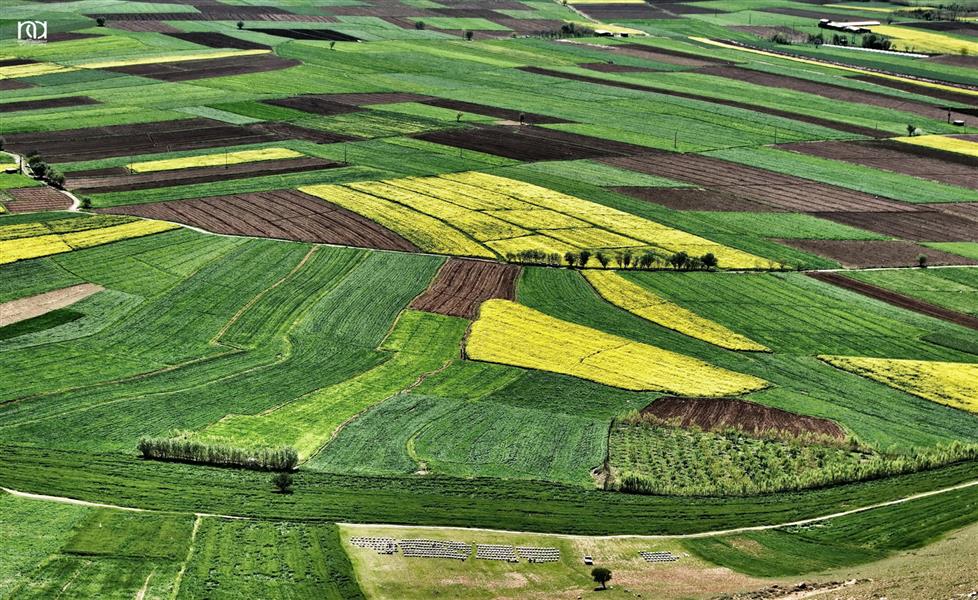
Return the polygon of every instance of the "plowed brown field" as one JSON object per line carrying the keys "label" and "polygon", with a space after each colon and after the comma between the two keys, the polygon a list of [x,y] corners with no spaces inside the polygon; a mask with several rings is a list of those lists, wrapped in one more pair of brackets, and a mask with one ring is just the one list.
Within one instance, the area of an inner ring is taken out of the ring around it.
{"label": "plowed brown field", "polygon": [[484,301],[492,298],[515,299],[515,286],[520,270],[519,266],[490,262],[451,258],[444,265],[427,290],[416,298],[411,304],[410,308],[447,315],[468,318],[475,318],[479,307]]}
{"label": "plowed brown field", "polygon": [[846,436],[845,431],[835,422],[825,419],[801,415],[743,400],[722,398],[714,399],[698,398],[665,397],[657,400],[642,410],[642,414],[650,414],[662,419],[669,420],[678,419],[683,427],[695,426],[705,430],[736,428],[752,433],[761,433],[774,430],[794,435],[814,434],[833,437],[843,441]]}

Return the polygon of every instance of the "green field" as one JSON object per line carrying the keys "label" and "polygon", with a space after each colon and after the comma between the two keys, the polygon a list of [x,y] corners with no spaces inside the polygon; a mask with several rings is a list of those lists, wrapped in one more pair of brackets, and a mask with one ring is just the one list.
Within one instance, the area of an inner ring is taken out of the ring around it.
{"label": "green field", "polygon": [[[819,27],[817,18],[875,20],[952,43],[974,42],[973,7],[923,7],[887,1],[824,5],[788,0],[707,0],[692,7],[644,2],[393,0],[203,0],[38,2],[11,0],[0,25],[0,391],[0,599],[516,599],[648,597],[672,600],[774,595],[805,581],[827,597],[964,597],[978,582],[963,560],[978,520],[978,415],[967,400],[978,355],[973,319],[978,316],[978,192],[975,157],[892,140],[915,132],[974,140],[978,74],[973,57],[865,51],[877,38]],[[359,536],[557,548],[556,561],[418,558],[361,547]],[[926,391],[899,382],[900,361],[871,377],[840,368],[866,359],[909,360],[928,376]],[[931,305],[882,300],[831,284],[822,269]],[[597,590],[584,556],[614,572],[609,591]],[[47,39],[26,43],[23,22],[47,22]],[[671,551],[676,562],[645,562],[643,551]],[[933,249],[928,268],[901,267]],[[655,404],[686,412],[659,421]]]}

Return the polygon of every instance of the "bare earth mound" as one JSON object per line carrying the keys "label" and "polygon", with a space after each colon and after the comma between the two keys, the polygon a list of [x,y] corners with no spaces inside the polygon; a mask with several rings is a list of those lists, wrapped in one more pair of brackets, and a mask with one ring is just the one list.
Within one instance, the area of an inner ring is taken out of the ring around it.
{"label": "bare earth mound", "polygon": [[391,231],[357,214],[335,206],[318,198],[293,190],[275,191],[136,205],[112,207],[101,211],[116,214],[125,214],[180,223],[221,234],[240,235],[403,251],[418,251],[415,246]]}
{"label": "bare earth mound", "polygon": [[846,436],[844,430],[835,422],[825,419],[797,414],[743,400],[724,398],[711,399],[700,398],[664,397],[657,400],[642,410],[642,414],[650,414],[665,420],[680,419],[683,427],[695,426],[705,430],[735,428],[754,433],[760,433],[775,430],[793,435],[815,434],[844,440]]}
{"label": "bare earth mound", "polygon": [[102,286],[86,283],[15,300],[0,304],[0,327],[37,317],[52,311],[69,306],[91,295],[104,289]]}
{"label": "bare earth mound", "polygon": [[917,265],[917,256],[922,255],[927,256],[929,265],[961,265],[978,264],[974,260],[919,245],[912,242],[897,240],[823,240],[784,239],[777,242],[835,260],[848,268],[889,267],[908,267]]}
{"label": "bare earth mound", "polygon": [[819,273],[808,273],[809,276],[818,280],[851,290],[905,309],[911,310],[973,329],[978,331],[978,317],[976,317],[938,306],[883,288],[847,277],[839,273],[821,272]]}
{"label": "bare earth mound", "polygon": [[411,308],[446,315],[475,319],[479,306],[486,300],[495,298],[515,300],[515,286],[520,270],[519,266],[489,262],[452,258],[447,261],[427,290],[416,298],[411,304]]}
{"label": "bare earth mound", "polygon": [[54,210],[62,210],[70,208],[72,203],[71,199],[66,195],[48,187],[33,187],[6,190],[13,199],[4,203],[7,209],[12,213],[35,212]]}

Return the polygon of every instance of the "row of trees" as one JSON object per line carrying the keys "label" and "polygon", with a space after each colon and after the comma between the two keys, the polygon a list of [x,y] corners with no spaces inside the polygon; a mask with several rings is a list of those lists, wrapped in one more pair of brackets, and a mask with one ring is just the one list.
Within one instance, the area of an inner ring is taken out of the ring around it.
{"label": "row of trees", "polygon": [[258,448],[243,448],[222,444],[212,444],[178,436],[176,437],[144,437],[139,440],[137,448],[143,458],[149,459],[197,463],[220,466],[231,466],[257,470],[280,471],[290,471],[296,469],[298,462],[298,453],[294,448],[288,446],[277,448],[262,447]]}
{"label": "row of trees", "polygon": [[65,181],[65,177],[61,171],[53,167],[46,162],[37,151],[32,151],[26,157],[28,165],[35,178],[44,180],[58,188],[63,188]]}
{"label": "row of trees", "polygon": [[576,252],[568,251],[562,256],[558,253],[549,253],[537,250],[526,250],[516,253],[506,253],[506,259],[510,262],[517,262],[553,266],[560,266],[564,264],[572,268],[584,268],[593,257],[604,269],[612,265],[620,269],[656,269],[671,268],[675,270],[712,270],[718,268],[718,260],[712,252],[696,257],[682,251],[667,256],[648,250],[638,253],[627,250],[622,252],[608,253],[600,251],[593,253],[587,250]]}

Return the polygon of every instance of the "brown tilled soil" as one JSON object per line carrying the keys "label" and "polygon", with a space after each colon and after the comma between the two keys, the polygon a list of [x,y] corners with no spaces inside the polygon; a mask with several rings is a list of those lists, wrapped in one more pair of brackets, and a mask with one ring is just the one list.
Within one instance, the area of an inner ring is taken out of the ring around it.
{"label": "brown tilled soil", "polygon": [[941,211],[921,210],[920,211],[899,213],[883,212],[838,212],[814,213],[816,216],[889,236],[916,241],[939,242],[966,241],[978,242],[978,229],[974,221]]}
{"label": "brown tilled soil", "polygon": [[75,174],[68,180],[67,187],[72,190],[84,193],[103,193],[202,183],[262,176],[336,168],[344,165],[338,163],[313,157],[300,157],[296,158],[250,162],[221,166],[189,168],[165,171],[127,174],[114,174],[110,173],[99,176],[80,177]]}
{"label": "brown tilled soil", "polygon": [[950,55],[942,55],[927,59],[926,62],[932,62],[975,69],[978,69],[978,57],[974,56]]}
{"label": "brown tilled soil", "polygon": [[292,139],[307,139],[320,143],[352,139],[350,137],[278,123],[260,123],[244,126],[234,125],[203,118],[193,118],[168,121],[44,132],[12,134],[6,136],[7,147],[23,155],[37,149],[47,161],[54,163],[120,156],[134,156],[142,154],[229,146]]}
{"label": "brown tilled soil", "polygon": [[0,67],[18,66],[22,65],[31,64],[36,64],[38,61],[30,59],[14,58],[9,59],[4,59],[0,60]]}
{"label": "brown tilled soil", "polygon": [[903,23],[902,25],[908,27],[936,31],[949,32],[953,32],[968,36],[978,36],[978,27],[973,22],[965,21],[918,21]]}
{"label": "brown tilled soil", "polygon": [[294,190],[273,191],[148,204],[112,207],[99,211],[114,214],[125,214],[182,223],[216,233],[283,239],[402,251],[418,251],[417,247],[393,232],[370,220],[310,195]]}
{"label": "brown tilled soil", "polygon": [[657,70],[649,67],[636,66],[602,62],[596,63],[581,63],[576,66],[598,72],[619,73],[644,72],[653,72]]}
{"label": "brown tilled soil", "polygon": [[105,70],[165,81],[184,81],[270,71],[284,69],[300,65],[299,61],[280,57],[270,54],[257,54],[259,55],[237,56],[200,60],[158,63],[112,67]]}
{"label": "brown tilled soil", "polygon": [[626,4],[575,4],[574,8],[599,21],[613,20],[669,19],[676,16],[647,4]]}
{"label": "brown tilled soil", "polygon": [[340,102],[333,99],[327,94],[319,95],[304,95],[278,99],[264,100],[263,103],[320,115],[335,115],[356,112],[362,110],[353,104]]}
{"label": "brown tilled soil", "polygon": [[834,141],[789,144],[781,146],[786,149],[810,155],[850,162],[978,190],[978,159],[970,158],[966,156],[888,140],[844,142]]}
{"label": "brown tilled soil", "polygon": [[0,103],[0,113],[57,108],[63,108],[96,104],[100,103],[96,100],[86,96],[69,96],[67,97]]}
{"label": "brown tilled soil", "polygon": [[487,153],[523,161],[567,160],[625,155],[647,151],[648,148],[605,139],[529,126],[514,126],[501,125],[493,126],[458,128],[421,134],[413,137],[436,143]]}
{"label": "brown tilled soil", "polygon": [[711,191],[730,194],[777,209],[794,212],[845,211],[915,211],[916,207],[847,189],[696,154],[648,153],[640,156],[601,159],[604,163],[631,170],[694,184]]}
{"label": "brown tilled soil", "polygon": [[[518,122],[521,113],[517,110],[501,108],[482,104],[446,99],[436,98],[422,102],[429,105],[454,110],[498,118],[498,119]],[[535,113],[527,113],[523,112],[526,124],[544,124],[565,123],[569,120]]]}
{"label": "brown tilled soil", "polygon": [[632,57],[645,59],[658,62],[680,66],[686,66],[695,68],[713,65],[732,64],[726,61],[718,60],[679,51],[652,47],[639,44],[629,43],[604,47],[610,51]]}
{"label": "brown tilled soil", "polygon": [[427,290],[413,300],[410,306],[414,309],[452,316],[462,317],[471,319],[476,317],[480,305],[486,300],[496,298],[514,300],[516,281],[520,272],[519,266],[490,262],[451,258],[444,265]]}
{"label": "brown tilled soil", "polygon": [[973,221],[978,225],[978,202],[965,202],[961,203],[931,204],[927,207],[949,214]]}
{"label": "brown tilled soil", "polygon": [[[551,32],[559,30],[564,23],[564,21],[548,19],[520,19],[505,17],[499,17],[492,19],[492,22],[508,28],[518,34],[529,34]],[[504,34],[508,36],[511,32],[504,32],[490,32],[496,34]]]}
{"label": "brown tilled soil", "polygon": [[772,8],[765,8],[763,12],[814,19],[817,20],[824,18],[837,18],[839,17],[838,13],[810,10],[790,8],[770,7]]}
{"label": "brown tilled soil", "polygon": [[908,267],[917,265],[917,257],[922,254],[928,257],[928,263],[932,265],[959,265],[978,264],[978,262],[970,259],[923,246],[908,241],[898,240],[815,240],[785,239],[777,242],[808,252],[826,257],[837,261],[847,268],[890,267]]}
{"label": "brown tilled soil", "polygon": [[[908,112],[935,119],[946,119],[947,111],[937,106],[849,88],[824,82],[818,82],[765,72],[734,66],[704,67],[698,71],[702,73],[763,86],[788,89],[817,95],[835,100],[876,106]],[[963,119],[966,115],[952,110],[952,119]]]}
{"label": "brown tilled soil", "polygon": [[371,92],[369,93],[351,93],[331,94],[319,96],[325,100],[341,104],[347,104],[356,106],[414,102],[423,102],[434,99],[435,97],[407,92]]}
{"label": "brown tilled soil", "polygon": [[783,209],[755,202],[726,192],[693,188],[630,187],[617,187],[612,189],[620,193],[642,200],[658,204],[675,210],[688,211],[722,211],[745,212],[783,212]]}
{"label": "brown tilled soil", "polygon": [[157,20],[131,21],[122,21],[112,20],[108,23],[112,28],[134,32],[178,33],[181,33],[181,30],[167,23]]}
{"label": "brown tilled soil", "polygon": [[210,32],[169,32],[168,35],[172,37],[204,46],[214,48],[255,49],[268,49],[269,46],[220,33]]}
{"label": "brown tilled soil", "polygon": [[3,91],[19,89],[24,89],[32,87],[35,87],[34,84],[24,82],[18,79],[0,79],[0,91]]}
{"label": "brown tilled soil", "polygon": [[45,186],[37,187],[10,189],[6,191],[13,199],[3,203],[10,213],[38,212],[57,210],[64,210],[71,207],[72,201],[67,195]]}
{"label": "brown tilled soil", "polygon": [[807,35],[795,29],[784,26],[732,26],[730,29],[755,35],[761,38],[768,39],[779,34],[794,42],[803,42],[807,40]]}
{"label": "brown tilled soil", "polygon": [[539,67],[517,67],[526,72],[570,80],[648,92],[696,100],[768,114],[817,125],[828,128],[870,137],[884,137],[888,134],[875,129],[851,124],[843,121],[838,121],[796,113],[784,110],[760,106],[743,102],[716,98],[697,94],[682,92],[646,84],[635,84],[582,75],[561,72]]}
{"label": "brown tilled soil", "polygon": [[354,42],[359,41],[358,38],[329,29],[300,29],[296,28],[292,29],[276,28],[249,28],[249,31],[253,31],[266,34],[293,39],[306,40],[316,40],[335,41]]}
{"label": "brown tilled soil", "polygon": [[960,103],[966,105],[974,106],[978,105],[978,100],[974,95],[920,85],[911,82],[878,77],[871,75],[856,75],[852,78],[871,83],[917,94]]}
{"label": "brown tilled soil", "polygon": [[736,428],[749,433],[762,433],[774,430],[796,436],[808,434],[814,434],[844,440],[846,436],[845,431],[835,422],[825,419],[801,415],[739,399],[717,398],[696,398],[664,397],[656,400],[642,410],[642,414],[650,414],[665,420],[679,419],[683,427],[695,426],[704,430],[715,430],[729,428]]}
{"label": "brown tilled soil", "polygon": [[809,276],[818,280],[851,290],[866,296],[877,299],[898,307],[910,310],[976,330],[978,330],[978,317],[962,313],[939,306],[887,289],[871,284],[850,278],[840,273],[830,272],[810,272]]}
{"label": "brown tilled soil", "polygon": [[69,306],[103,289],[101,286],[87,283],[77,285],[7,302],[0,304],[0,327],[39,316],[55,310]]}

